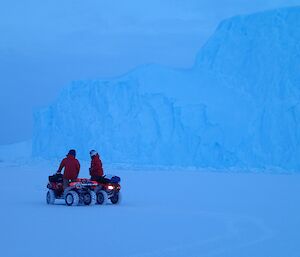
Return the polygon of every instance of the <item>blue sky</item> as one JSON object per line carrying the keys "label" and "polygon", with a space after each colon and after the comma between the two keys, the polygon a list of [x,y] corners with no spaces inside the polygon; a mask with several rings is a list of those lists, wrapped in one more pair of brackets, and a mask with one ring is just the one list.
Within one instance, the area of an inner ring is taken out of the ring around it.
{"label": "blue sky", "polygon": [[53,101],[61,89],[73,80],[112,76],[121,74],[139,65],[146,63],[157,63],[174,67],[189,67],[193,65],[196,54],[221,20],[232,16],[285,6],[300,5],[300,0],[276,0],[272,1],[252,0],[153,0],[149,1],[137,0],[118,1],[84,0],[26,0],[1,0],[0,5],[0,73],[1,77],[0,112],[1,121],[0,134],[0,144],[11,143],[31,138],[32,132],[32,111]]}

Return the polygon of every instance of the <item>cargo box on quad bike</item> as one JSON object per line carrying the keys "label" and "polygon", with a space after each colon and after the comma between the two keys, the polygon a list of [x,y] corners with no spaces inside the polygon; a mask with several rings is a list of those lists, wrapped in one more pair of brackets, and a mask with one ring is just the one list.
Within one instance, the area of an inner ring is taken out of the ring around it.
{"label": "cargo box on quad bike", "polygon": [[88,179],[77,179],[74,181],[70,182],[68,187],[64,191],[63,184],[63,174],[56,174],[49,177],[49,182],[47,186],[48,190],[46,197],[47,204],[54,204],[56,199],[64,199],[66,204],[69,206],[74,206],[79,204],[88,205],[92,205],[96,203],[96,193],[94,190],[99,184]]}

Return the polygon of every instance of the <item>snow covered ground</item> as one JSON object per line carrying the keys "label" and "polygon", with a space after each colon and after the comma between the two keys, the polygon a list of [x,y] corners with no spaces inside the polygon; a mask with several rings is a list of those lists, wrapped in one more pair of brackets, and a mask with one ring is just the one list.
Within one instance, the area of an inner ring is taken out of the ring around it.
{"label": "snow covered ground", "polygon": [[[28,159],[22,162],[4,161],[0,162],[0,172],[3,182],[0,188],[0,199],[1,203],[0,222],[1,233],[0,235],[1,257],[46,257],[50,256],[79,257],[92,256],[121,257],[163,257],[187,256],[204,257],[208,256],[231,257],[300,257],[300,210],[299,205],[300,185],[300,175],[296,174],[217,172],[168,169],[146,169],[105,167],[106,172],[118,174],[122,177],[123,202],[119,205],[66,207],[62,202],[54,206],[48,206],[45,202],[47,176],[56,170],[58,163]],[[87,176],[88,163],[83,163],[81,177]]]}

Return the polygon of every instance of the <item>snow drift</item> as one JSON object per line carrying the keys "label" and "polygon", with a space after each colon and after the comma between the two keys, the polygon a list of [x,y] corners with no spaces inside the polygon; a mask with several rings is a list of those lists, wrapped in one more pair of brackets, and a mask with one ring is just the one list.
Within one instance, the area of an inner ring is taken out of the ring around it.
{"label": "snow drift", "polygon": [[146,65],[120,77],[105,80],[85,81],[78,81],[66,88],[52,105],[35,112],[33,147],[33,155],[49,158],[63,156],[70,147],[77,148],[81,159],[87,158],[89,149],[94,148],[99,151],[106,162],[123,162],[140,164],[225,167],[256,167],[275,166],[293,170],[300,167],[300,107],[299,103],[300,95],[300,8],[288,8],[244,16],[239,16],[223,21],[205,46],[200,50],[194,68],[187,70],[176,70],[153,65]]}

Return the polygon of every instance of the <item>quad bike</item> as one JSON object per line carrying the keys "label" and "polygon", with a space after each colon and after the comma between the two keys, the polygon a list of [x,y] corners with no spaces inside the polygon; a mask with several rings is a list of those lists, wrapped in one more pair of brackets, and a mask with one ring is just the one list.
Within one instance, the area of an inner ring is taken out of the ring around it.
{"label": "quad bike", "polygon": [[84,205],[94,205],[97,200],[96,192],[94,190],[99,184],[88,179],[81,178],[74,181],[70,182],[68,187],[64,191],[63,184],[63,174],[56,174],[49,177],[49,181],[47,185],[48,191],[46,196],[46,200],[47,204],[54,204],[56,199],[64,199],[66,204],[69,206]]}
{"label": "quad bike", "polygon": [[93,181],[91,182],[97,183],[97,185],[94,189],[94,191],[96,195],[96,200],[97,204],[104,204],[109,200],[110,200],[112,204],[117,204],[120,202],[121,198],[120,189],[121,189],[120,182],[120,178],[116,176],[109,176],[109,175],[104,177],[104,179]]}

